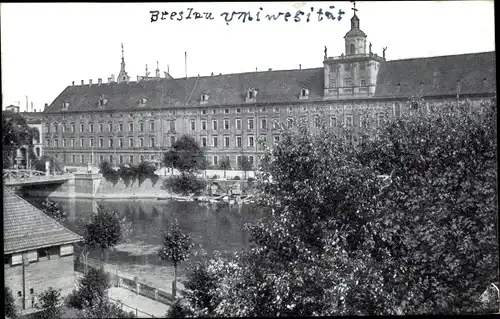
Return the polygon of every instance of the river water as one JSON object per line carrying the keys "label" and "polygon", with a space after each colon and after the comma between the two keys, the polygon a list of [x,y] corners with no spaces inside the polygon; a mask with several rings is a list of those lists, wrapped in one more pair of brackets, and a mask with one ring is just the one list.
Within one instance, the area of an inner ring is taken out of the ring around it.
{"label": "river water", "polygon": [[[119,273],[128,277],[138,277],[142,282],[153,285],[158,288],[169,289],[171,284],[172,268],[171,264],[162,261],[157,257],[156,252],[161,246],[163,239],[162,234],[176,218],[182,231],[191,235],[194,244],[202,247],[210,256],[214,251],[227,252],[238,251],[249,245],[249,234],[244,228],[244,223],[255,222],[261,213],[251,206],[243,205],[213,204],[193,202],[187,202],[152,200],[116,200],[52,199],[62,205],[63,210],[68,213],[67,225],[71,230],[75,224],[76,219],[90,215],[96,204],[117,211],[121,217],[132,223],[132,231],[126,243],[121,244],[109,251],[106,257],[106,264],[107,270]],[[93,251],[89,257],[100,259],[99,251]],[[37,200],[28,197],[28,201]],[[184,273],[182,267],[179,272]]]}

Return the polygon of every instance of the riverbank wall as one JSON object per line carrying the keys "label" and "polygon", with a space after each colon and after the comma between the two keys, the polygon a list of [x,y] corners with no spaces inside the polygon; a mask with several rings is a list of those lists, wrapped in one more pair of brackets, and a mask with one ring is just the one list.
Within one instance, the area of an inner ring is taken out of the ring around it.
{"label": "riverbank wall", "polygon": [[[60,184],[48,184],[33,186],[22,187],[20,190],[22,194],[32,197],[38,197],[78,199],[155,199],[159,197],[166,197],[176,194],[171,194],[163,185],[165,180],[171,177],[171,175],[161,176],[154,185],[150,179],[146,179],[140,186],[137,180],[132,184],[127,187],[121,178],[116,184],[105,180],[101,174],[84,174],[76,173],[67,182]],[[248,179],[228,179],[233,176],[226,175],[227,179],[216,179],[210,178],[216,175],[220,178],[219,174],[201,174],[197,177],[204,178],[207,184],[217,183],[220,187],[218,193],[224,193],[239,183],[241,191],[252,194],[254,191],[254,183],[248,183]],[[216,173],[221,173],[217,170]]]}

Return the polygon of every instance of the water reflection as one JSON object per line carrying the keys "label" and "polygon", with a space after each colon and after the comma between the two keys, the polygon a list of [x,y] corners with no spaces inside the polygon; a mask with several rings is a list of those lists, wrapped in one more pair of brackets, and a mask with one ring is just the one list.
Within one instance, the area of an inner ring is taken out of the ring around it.
{"label": "water reflection", "polygon": [[[162,244],[162,234],[171,224],[173,220],[177,219],[182,230],[192,235],[194,245],[201,245],[211,255],[214,250],[231,252],[237,251],[248,245],[249,236],[244,227],[245,223],[255,221],[258,217],[259,213],[252,210],[247,206],[230,206],[226,204],[219,204],[215,205],[202,203],[148,200],[105,200],[95,201],[91,200],[55,199],[68,214],[68,227],[74,229],[76,218],[88,217],[98,204],[117,211],[121,217],[125,216],[132,225],[133,230],[130,236],[128,244],[119,246],[116,250],[109,252],[108,261],[123,264],[163,264],[155,254],[156,249]],[[92,257],[99,258],[99,252],[91,252]]]}

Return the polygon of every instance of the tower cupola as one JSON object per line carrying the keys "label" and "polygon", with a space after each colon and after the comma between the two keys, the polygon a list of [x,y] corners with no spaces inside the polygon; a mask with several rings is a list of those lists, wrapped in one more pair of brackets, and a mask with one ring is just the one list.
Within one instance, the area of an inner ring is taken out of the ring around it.
{"label": "tower cupola", "polygon": [[353,10],[354,12],[353,16],[351,19],[351,28],[344,37],[345,41],[345,52],[347,56],[358,55],[362,55],[366,54],[366,40],[367,36],[360,28],[360,20],[355,12],[359,11],[355,8],[355,2]]}

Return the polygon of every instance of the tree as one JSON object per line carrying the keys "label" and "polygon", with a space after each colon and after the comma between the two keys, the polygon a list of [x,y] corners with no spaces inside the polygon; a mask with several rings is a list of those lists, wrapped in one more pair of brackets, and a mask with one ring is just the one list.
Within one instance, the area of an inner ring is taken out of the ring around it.
{"label": "tree", "polygon": [[116,211],[105,209],[102,207],[98,207],[97,213],[93,215],[90,223],[85,226],[85,233],[84,240],[86,245],[91,248],[101,248],[101,255],[102,267],[104,267],[104,251],[118,244],[122,237],[121,221]]}
{"label": "tree", "polygon": [[17,310],[15,304],[14,298],[11,291],[9,287],[4,287],[5,310],[5,317],[7,318],[14,319],[18,318],[18,315]]}
{"label": "tree", "polygon": [[245,173],[245,180],[247,177],[247,171],[248,171],[252,170],[252,164],[249,160],[248,156],[242,156],[241,158],[240,167]]}
{"label": "tree", "polygon": [[163,165],[164,165],[171,168],[171,175],[173,175],[173,170],[178,160],[178,156],[175,150],[173,149],[171,149],[164,154],[163,161]]}
{"label": "tree", "polygon": [[186,196],[191,192],[197,194],[204,190],[206,186],[206,182],[204,180],[196,178],[197,177],[193,174],[183,172],[177,176],[172,176],[164,180],[163,184],[162,189],[167,189],[175,193],[180,193]]}
{"label": "tree", "polygon": [[193,246],[192,244],[191,237],[188,235],[183,233],[179,227],[177,220],[174,220],[170,230],[165,231],[163,235],[164,239],[163,244],[161,248],[158,252],[159,257],[161,260],[165,260],[173,262],[174,266],[174,279],[172,285],[172,293],[175,299],[176,295],[177,273],[177,268],[179,264],[188,258],[191,250]]}
{"label": "tree", "polygon": [[51,287],[50,286],[47,290],[41,293],[39,300],[40,303],[38,307],[43,310],[36,316],[43,319],[51,319],[60,318],[61,316],[60,302],[61,296],[60,291],[56,290]]}
{"label": "tree", "polygon": [[[252,247],[227,259],[213,258],[207,268],[211,288],[201,286],[195,289],[199,293],[206,289],[215,316],[277,316],[478,313],[479,296],[489,284],[498,280],[498,248],[495,234],[496,190],[496,108],[486,104],[476,113],[470,111],[467,105],[453,103],[427,115],[421,106],[401,118],[389,120],[378,130],[379,138],[370,138],[361,146],[351,145],[344,137],[351,133],[350,129],[310,131],[306,124],[282,131],[280,144],[264,155],[258,176],[259,204],[267,212],[262,220],[249,226]],[[190,300],[190,306],[201,314],[205,309]]]}
{"label": "tree", "polygon": [[24,117],[17,113],[6,112],[2,112],[2,131],[3,167],[8,168],[12,167],[17,149],[24,145],[28,146],[28,155],[31,159],[35,158],[33,150],[33,139],[39,139],[39,133],[37,129],[29,127]]}
{"label": "tree", "polygon": [[182,172],[194,173],[199,170],[203,168],[204,153],[200,146],[192,136],[187,135],[183,135],[173,144],[173,149],[166,153],[163,161],[164,165],[173,167],[177,169]]}
{"label": "tree", "polygon": [[166,315],[166,318],[185,318],[191,315],[191,314],[184,303],[183,303],[181,299],[176,299],[174,302],[167,311]]}
{"label": "tree", "polygon": [[50,156],[45,155],[35,160],[34,159],[32,167],[36,170],[45,172],[46,168],[46,162],[49,162],[50,166],[49,167],[49,173],[53,174],[58,173],[62,173],[63,171],[63,167],[61,163],[57,160]]}
{"label": "tree", "polygon": [[223,157],[220,162],[219,167],[221,169],[224,171],[224,179],[226,179],[226,170],[231,169],[231,165],[230,162],[229,157]]}
{"label": "tree", "polygon": [[105,179],[105,180],[109,181],[114,184],[112,185],[114,186],[118,183],[120,176],[120,175],[117,170],[115,170],[112,164],[107,161],[104,161],[99,164],[99,173],[102,174]]}
{"label": "tree", "polygon": [[135,318],[135,315],[133,311],[127,312],[123,310],[117,305],[111,302],[107,299],[104,299],[99,305],[95,305],[92,307],[88,307],[84,309],[84,318]]}
{"label": "tree", "polygon": [[75,309],[82,310],[84,318],[135,318],[134,314],[125,312],[116,305],[110,302],[108,298],[108,290],[111,286],[110,280],[107,274],[100,268],[95,269],[91,268],[87,274],[78,281],[78,288],[69,295],[66,300],[66,305],[71,308]]}
{"label": "tree", "polygon": [[63,223],[66,219],[67,217],[67,213],[62,209],[61,205],[53,201],[48,198],[44,198],[38,205],[43,212],[50,217],[54,219],[60,223]]}
{"label": "tree", "polygon": [[[367,143],[367,155],[362,148],[359,157],[365,160],[376,151],[377,155],[370,159],[370,164],[376,172],[389,176],[388,184],[379,200],[371,206],[373,220],[366,226],[372,229],[365,244],[374,246],[371,253],[377,256],[381,272],[385,274],[384,298],[380,302],[385,309],[397,309],[404,313],[478,313],[478,297],[489,283],[498,280],[498,240],[495,228],[497,224],[496,175],[497,148],[496,135],[496,103],[486,103],[475,109],[466,103],[452,103],[443,105],[429,113],[425,112],[425,105],[419,99],[411,99],[412,114],[408,114],[387,123],[377,139]],[[400,300],[403,294],[411,298]],[[388,227],[383,233],[381,227]]]}
{"label": "tree", "polygon": [[77,309],[92,308],[102,303],[106,299],[108,290],[111,286],[110,279],[103,269],[99,268],[90,268],[88,272],[82,278],[78,280],[78,286],[67,298],[66,303],[69,307]]}

